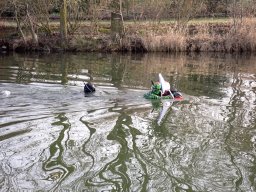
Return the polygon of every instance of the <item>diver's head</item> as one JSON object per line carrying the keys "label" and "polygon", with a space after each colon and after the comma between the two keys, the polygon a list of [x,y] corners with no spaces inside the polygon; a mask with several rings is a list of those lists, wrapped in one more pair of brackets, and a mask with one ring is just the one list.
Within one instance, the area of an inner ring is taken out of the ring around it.
{"label": "diver's head", "polygon": [[84,85],[84,93],[86,94],[95,92],[95,86],[89,82],[85,84]]}
{"label": "diver's head", "polygon": [[152,86],[151,89],[153,94],[159,95],[161,92],[161,84],[159,82],[155,82]]}

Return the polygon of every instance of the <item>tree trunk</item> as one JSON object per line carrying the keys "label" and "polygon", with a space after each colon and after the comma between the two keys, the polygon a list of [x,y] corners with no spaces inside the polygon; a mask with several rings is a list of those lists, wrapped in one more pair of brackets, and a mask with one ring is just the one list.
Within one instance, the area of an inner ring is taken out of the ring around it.
{"label": "tree trunk", "polygon": [[14,9],[15,14],[15,18],[17,25],[18,30],[25,44],[27,43],[26,39],[21,26],[18,14],[17,6],[15,1],[13,1],[13,3],[15,10]]}
{"label": "tree trunk", "polygon": [[122,0],[119,0],[119,7],[116,7],[116,12],[113,11],[111,14],[111,26],[112,40],[116,42],[120,42],[121,44],[121,39],[123,38],[124,32],[124,24],[122,12]]}
{"label": "tree trunk", "polygon": [[116,13],[112,12],[111,15],[111,29],[112,37],[113,41],[118,41],[122,38],[124,29],[123,31],[124,26],[123,28],[122,16],[118,13]]}
{"label": "tree trunk", "polygon": [[38,45],[38,37],[35,31],[33,22],[29,12],[28,5],[27,3],[26,7],[27,6],[26,12],[28,20],[29,20],[29,26],[32,37],[33,43],[36,45]]}
{"label": "tree trunk", "polygon": [[61,0],[60,17],[60,31],[62,46],[64,48],[66,47],[67,39],[67,1],[65,0]]}
{"label": "tree trunk", "polygon": [[122,0],[119,0],[119,10],[121,18],[121,20],[122,24],[121,22],[122,28],[122,33],[124,33],[124,25],[123,14],[122,9],[123,11],[122,4]]}

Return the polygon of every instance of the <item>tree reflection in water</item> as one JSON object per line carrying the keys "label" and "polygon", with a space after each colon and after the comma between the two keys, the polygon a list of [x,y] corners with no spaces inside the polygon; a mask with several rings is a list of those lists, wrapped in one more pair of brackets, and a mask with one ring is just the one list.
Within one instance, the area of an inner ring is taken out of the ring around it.
{"label": "tree reflection in water", "polygon": [[[88,54],[70,55],[27,56],[17,55],[0,58],[0,90],[9,90],[12,94],[8,97],[1,97],[0,111],[0,186],[3,191],[41,191],[45,190],[60,191],[206,191],[255,191],[255,155],[256,138],[255,134],[256,106],[256,61],[255,56],[243,55],[238,56],[209,54],[180,55],[146,54],[142,56],[111,54]],[[150,88],[150,79],[156,79],[160,72],[184,94],[186,99],[178,103],[169,101],[151,101],[143,99],[143,94]],[[83,81],[93,81],[97,89],[93,97],[83,97]]]}

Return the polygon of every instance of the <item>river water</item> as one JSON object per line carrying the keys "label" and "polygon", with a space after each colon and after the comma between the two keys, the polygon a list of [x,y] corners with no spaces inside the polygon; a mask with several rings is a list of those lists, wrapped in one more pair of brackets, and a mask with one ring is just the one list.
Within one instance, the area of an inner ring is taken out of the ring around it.
{"label": "river water", "polygon": [[[99,54],[86,54],[14,55],[0,55],[0,191],[139,191],[205,191],[256,191],[256,55],[196,54]],[[150,89],[150,80],[158,81],[158,72],[162,74],[170,83],[184,95],[183,101],[153,101],[144,99],[143,95]],[[97,87],[94,95],[83,95],[83,82],[92,82]]]}

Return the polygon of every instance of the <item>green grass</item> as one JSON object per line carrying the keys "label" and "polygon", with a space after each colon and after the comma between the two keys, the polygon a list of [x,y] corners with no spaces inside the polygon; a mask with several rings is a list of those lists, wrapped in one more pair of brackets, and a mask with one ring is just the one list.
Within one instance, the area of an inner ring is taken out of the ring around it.
{"label": "green grass", "polygon": [[[231,19],[230,18],[226,18],[222,17],[223,18],[199,18],[193,19],[188,22],[190,24],[198,24],[215,23],[226,23],[230,22]],[[141,24],[155,23],[166,24],[173,24],[177,21],[174,19],[170,19],[168,20],[160,20],[160,22],[155,20],[146,20],[136,21],[136,23]],[[132,20],[128,20],[130,21],[125,21],[125,24],[132,24],[135,22]]]}
{"label": "green grass", "polygon": [[[189,21],[189,24],[197,24],[214,23],[228,23],[230,20],[230,18],[199,18]],[[6,20],[1,20],[1,17],[0,20],[0,26],[12,27],[16,27],[16,23],[14,19]],[[144,24],[153,23],[157,23],[160,21],[148,20],[143,20],[139,21],[136,21],[137,24]],[[176,20],[172,19],[168,19],[170,20],[162,20],[161,19],[160,24],[174,24]],[[98,24],[101,25],[110,25],[110,20],[101,20],[103,21],[98,21]],[[83,21],[82,20],[81,25],[89,26],[92,23],[89,21]],[[55,20],[51,22],[51,25],[56,26],[60,25],[59,24],[59,22]],[[136,23],[132,20],[129,20],[125,21],[125,24],[132,24]]]}
{"label": "green grass", "polygon": [[199,24],[212,23],[216,24],[217,23],[226,23],[230,22],[230,18],[196,18],[198,19],[194,19],[189,22],[189,23],[194,24]]}

